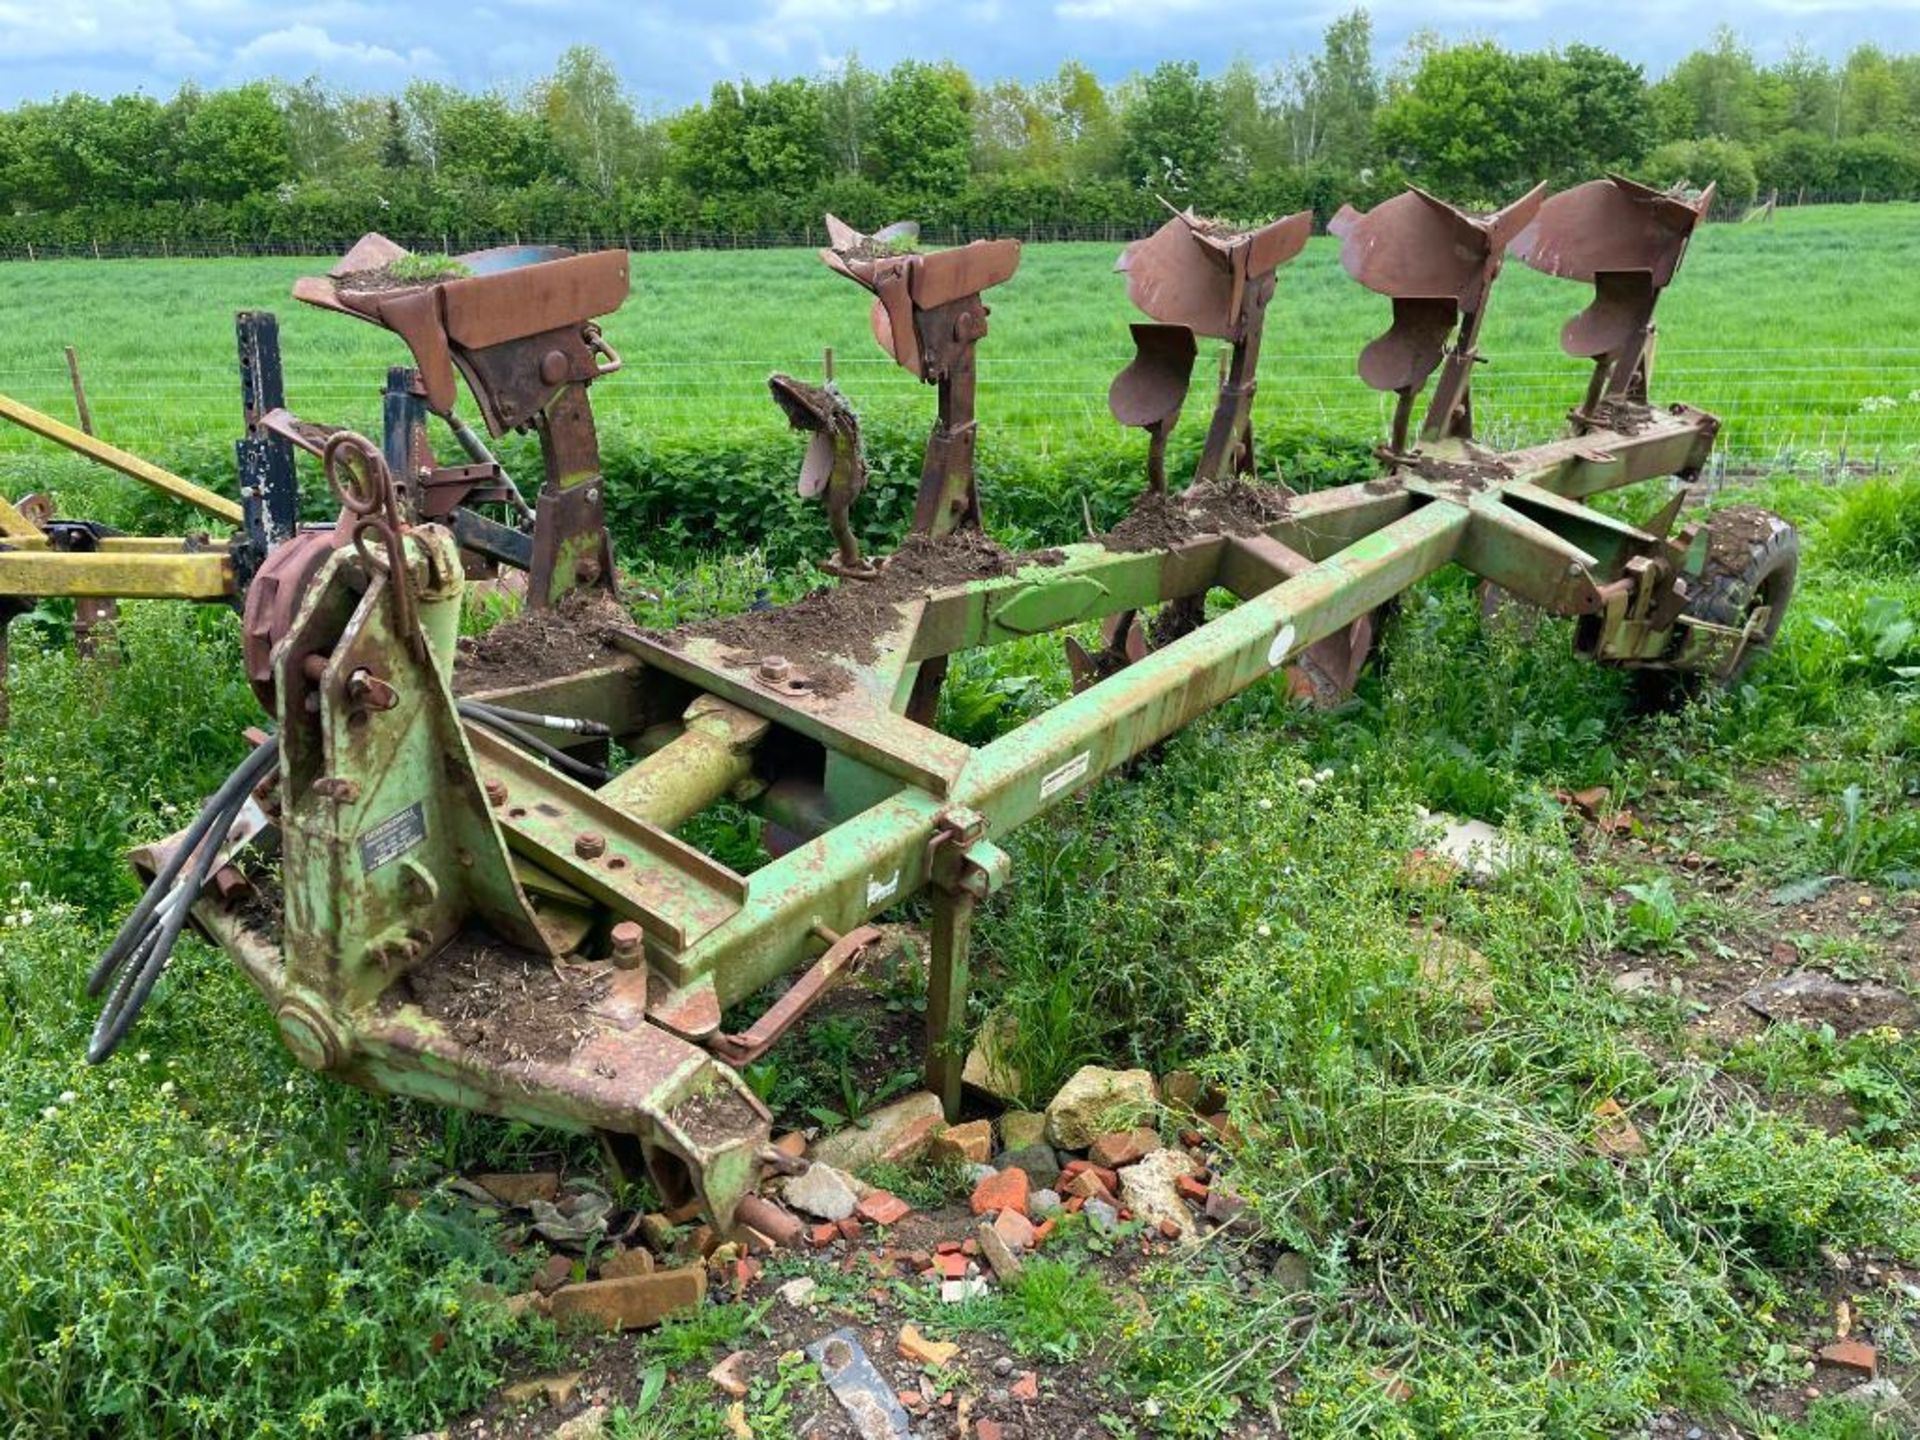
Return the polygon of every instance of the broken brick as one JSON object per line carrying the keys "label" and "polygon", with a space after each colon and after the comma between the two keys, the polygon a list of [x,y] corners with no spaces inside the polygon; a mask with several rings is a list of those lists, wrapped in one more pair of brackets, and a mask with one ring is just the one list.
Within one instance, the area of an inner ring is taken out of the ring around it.
{"label": "broken brick", "polygon": [[809,1238],[815,1248],[824,1248],[839,1238],[840,1233],[837,1225],[831,1222],[822,1222],[812,1227]]}
{"label": "broken brick", "polygon": [[856,1213],[859,1217],[875,1225],[886,1226],[894,1225],[911,1213],[911,1206],[888,1191],[876,1190],[871,1192],[856,1205]]}
{"label": "broken brick", "polygon": [[899,1353],[916,1365],[938,1368],[949,1367],[961,1349],[957,1343],[934,1341],[924,1336],[916,1325],[908,1324],[901,1329],[898,1339]]}
{"label": "broken brick", "polygon": [[859,1220],[850,1216],[836,1222],[836,1227],[841,1237],[850,1242],[857,1242],[863,1235],[863,1228]]}
{"label": "broken brick", "polygon": [[1028,1207],[1030,1182],[1025,1171],[1013,1166],[984,1177],[974,1189],[970,1201],[972,1214],[981,1215],[1011,1208],[1025,1215]]}
{"label": "broken brick", "polygon": [[1009,1393],[1016,1399],[1026,1402],[1036,1401],[1039,1397],[1038,1377],[1035,1371],[1023,1371],[1010,1387]]}
{"label": "broken brick", "polygon": [[991,1228],[1007,1246],[1016,1251],[1028,1249],[1034,1242],[1036,1228],[1026,1216],[1017,1211],[1009,1209],[1002,1211],[994,1221]]}
{"label": "broken brick", "polygon": [[747,1354],[743,1351],[734,1351],[708,1371],[708,1378],[726,1394],[734,1399],[742,1399],[747,1395],[749,1386],[746,1374]]}
{"label": "broken brick", "polygon": [[1174,1182],[1176,1191],[1183,1197],[1203,1207],[1210,1195],[1210,1186],[1189,1174],[1176,1176]]}
{"label": "broken brick", "polygon": [[1877,1377],[1877,1351],[1873,1345],[1859,1340],[1842,1340],[1822,1347],[1818,1352],[1818,1359],[1823,1363],[1853,1371],[1869,1379]]}
{"label": "broken brick", "polygon": [[976,1440],[1004,1440],[1004,1426],[999,1422],[985,1417],[975,1422],[974,1429]]}
{"label": "broken brick", "polygon": [[1114,1131],[1096,1136],[1089,1149],[1089,1158],[1093,1163],[1117,1170],[1138,1161],[1145,1153],[1133,1131]]}
{"label": "broken brick", "polygon": [[952,1253],[935,1256],[935,1269],[944,1279],[960,1279],[966,1275],[970,1264],[968,1257],[957,1251]]}
{"label": "broken brick", "polygon": [[993,1153],[993,1132],[991,1119],[980,1119],[958,1125],[950,1126],[932,1138],[928,1152],[937,1160],[947,1160],[970,1164],[986,1164]]}
{"label": "broken brick", "polygon": [[567,1286],[553,1293],[550,1312],[557,1323],[618,1330],[652,1327],[676,1310],[699,1305],[706,1296],[707,1276],[703,1266],[693,1265],[647,1274],[600,1280]]}

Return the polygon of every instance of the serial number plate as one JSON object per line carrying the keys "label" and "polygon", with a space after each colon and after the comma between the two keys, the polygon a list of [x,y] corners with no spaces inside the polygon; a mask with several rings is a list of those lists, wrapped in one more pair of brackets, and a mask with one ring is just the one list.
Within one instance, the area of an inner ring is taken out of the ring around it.
{"label": "serial number plate", "polygon": [[426,837],[423,803],[416,802],[404,810],[379,823],[360,838],[359,845],[363,871],[371,873],[399,858],[418,846]]}

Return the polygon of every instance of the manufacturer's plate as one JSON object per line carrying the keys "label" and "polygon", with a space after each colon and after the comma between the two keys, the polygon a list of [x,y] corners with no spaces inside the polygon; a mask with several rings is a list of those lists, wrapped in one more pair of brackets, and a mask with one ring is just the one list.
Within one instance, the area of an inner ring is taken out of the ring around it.
{"label": "manufacturer's plate", "polygon": [[376,825],[360,837],[359,846],[363,870],[370,874],[408,853],[425,839],[426,829],[422,802],[415,803]]}

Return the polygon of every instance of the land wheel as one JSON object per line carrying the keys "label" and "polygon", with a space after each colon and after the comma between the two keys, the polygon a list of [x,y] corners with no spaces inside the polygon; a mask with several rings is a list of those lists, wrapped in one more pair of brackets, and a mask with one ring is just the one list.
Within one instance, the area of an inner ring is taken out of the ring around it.
{"label": "land wheel", "polygon": [[1632,671],[1634,707],[1649,710],[1668,709],[1709,688],[1731,688],[1776,637],[1795,587],[1799,561],[1799,532],[1779,515],[1756,506],[1733,506],[1714,513],[1707,520],[1708,552],[1700,575],[1691,579],[1686,615],[1729,627],[1744,627],[1758,610],[1766,606],[1770,614],[1761,635],[1746,647],[1733,671],[1721,677],[1649,667]]}
{"label": "land wheel", "polygon": [[1735,669],[1722,679],[1723,686],[1736,682],[1760,652],[1769,648],[1778,632],[1796,585],[1801,547],[1797,530],[1779,515],[1756,506],[1733,506],[1714,513],[1707,519],[1708,551],[1701,575],[1691,583],[1686,613],[1696,618],[1731,627],[1744,627],[1762,607],[1770,612],[1762,632],[1745,648]]}

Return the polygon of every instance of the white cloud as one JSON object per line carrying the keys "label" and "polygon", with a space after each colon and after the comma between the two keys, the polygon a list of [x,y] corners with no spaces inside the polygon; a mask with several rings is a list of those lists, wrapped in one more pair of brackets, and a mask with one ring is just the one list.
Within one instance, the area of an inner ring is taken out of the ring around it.
{"label": "white cloud", "polygon": [[299,23],[261,34],[240,46],[233,54],[232,66],[237,72],[289,74],[316,72],[341,65],[403,71],[409,75],[442,67],[437,53],[425,47],[414,46],[404,53],[385,46],[359,41],[336,41],[324,28],[308,23]]}
{"label": "white cloud", "polygon": [[1152,27],[1188,14],[1209,10],[1227,10],[1224,0],[1061,0],[1054,7],[1055,16],[1068,21],[1101,21]]}

